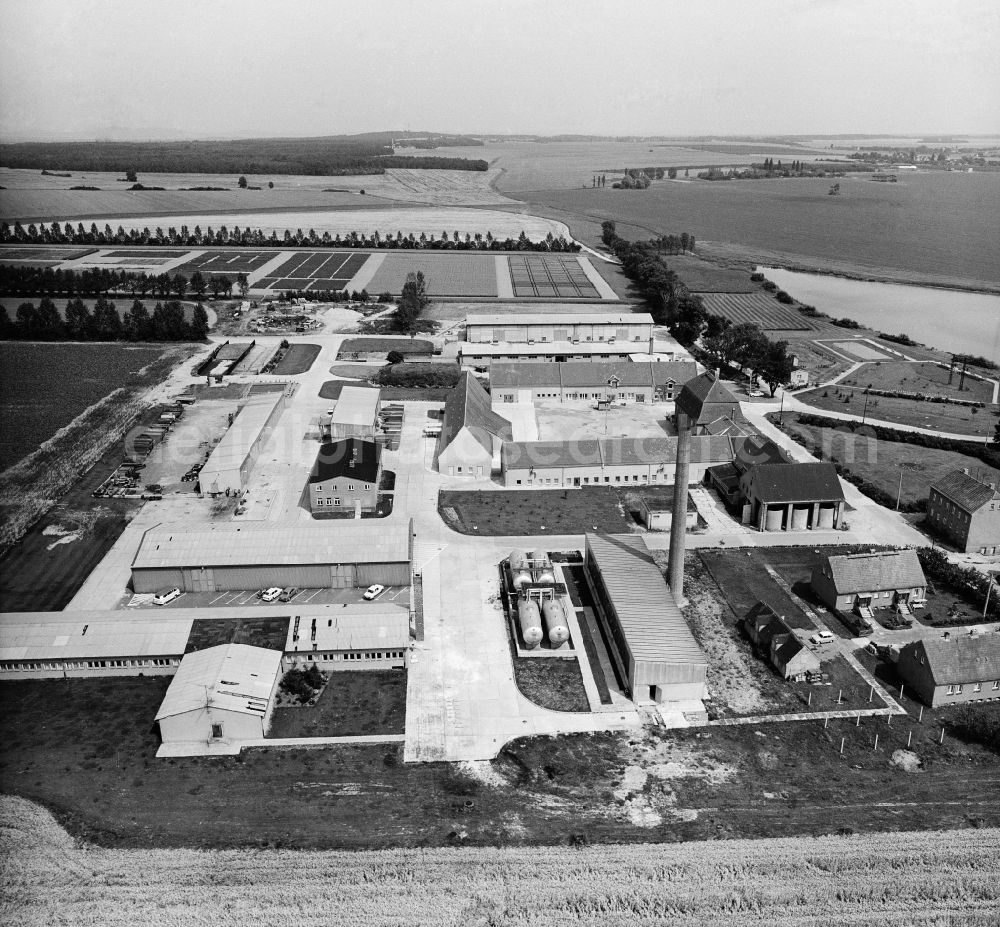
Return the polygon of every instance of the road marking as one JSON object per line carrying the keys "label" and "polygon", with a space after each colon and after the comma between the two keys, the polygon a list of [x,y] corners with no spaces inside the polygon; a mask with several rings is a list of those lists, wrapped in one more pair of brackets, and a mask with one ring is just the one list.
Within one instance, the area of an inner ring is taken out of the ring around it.
{"label": "road marking", "polygon": [[302,602],[306,603],[311,602],[313,598],[318,595],[321,590],[317,589],[307,598],[302,598]]}

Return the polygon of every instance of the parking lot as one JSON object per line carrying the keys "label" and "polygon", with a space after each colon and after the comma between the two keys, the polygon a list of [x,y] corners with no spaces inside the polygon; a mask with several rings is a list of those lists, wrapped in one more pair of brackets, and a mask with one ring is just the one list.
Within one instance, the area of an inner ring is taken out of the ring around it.
{"label": "parking lot", "polygon": [[[319,588],[300,590],[289,603],[278,602],[264,603],[258,596],[259,589],[235,591],[184,593],[162,608],[170,608],[217,607],[215,608],[266,606],[273,608],[277,605],[305,605],[354,604],[363,603],[364,588]],[[375,599],[374,603],[388,603],[404,606],[409,606],[409,586],[389,586]],[[129,607],[152,607],[152,594],[135,595],[129,603]]]}

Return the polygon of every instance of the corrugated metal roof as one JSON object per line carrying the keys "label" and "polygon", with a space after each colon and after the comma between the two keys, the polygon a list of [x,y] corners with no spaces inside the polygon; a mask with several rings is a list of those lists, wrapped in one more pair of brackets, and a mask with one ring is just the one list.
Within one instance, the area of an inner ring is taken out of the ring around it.
{"label": "corrugated metal roof", "polygon": [[924,587],[927,583],[916,552],[912,549],[829,556],[821,566],[831,578],[838,595],[867,592]]}
{"label": "corrugated metal roof", "polygon": [[[644,339],[641,343],[633,341],[599,342],[586,342],[556,341],[532,344],[524,343],[508,343],[462,342],[460,351],[460,355],[499,356],[537,356],[602,354],[627,356],[634,353],[637,345],[648,346],[648,340]],[[674,355],[679,350],[675,342],[654,342],[652,354]]]}
{"label": "corrugated metal roof", "polygon": [[[568,467],[673,464],[676,459],[677,438],[673,437],[586,439],[573,441],[506,442],[502,446],[501,458],[504,470],[531,467],[537,470]],[[704,435],[690,437],[690,460],[694,463],[729,462],[733,460],[741,441],[748,440]]]}
{"label": "corrugated metal roof", "polygon": [[81,659],[168,656],[178,656],[183,653],[193,621],[191,617],[174,617],[152,621],[143,621],[123,612],[111,613],[114,617],[104,617],[109,613],[70,612],[66,613],[11,613],[0,615],[0,660],[66,660]]}
{"label": "corrugated metal roof", "polygon": [[197,651],[184,656],[157,712],[155,720],[209,707],[264,717],[275,681],[280,671],[282,655],[277,651],[237,644],[228,644]]}
{"label": "corrugated metal roof", "polygon": [[987,482],[980,480],[961,470],[954,470],[931,485],[931,489],[939,492],[956,505],[969,513],[976,512],[988,503],[1000,500],[1000,493]]}
{"label": "corrugated metal roof", "polygon": [[593,325],[638,324],[653,325],[652,314],[642,312],[630,313],[613,313],[603,312],[581,313],[546,313],[528,312],[526,313],[475,313],[467,316],[465,324],[501,327],[521,325],[538,326],[565,325]]}
{"label": "corrugated metal roof", "polygon": [[282,393],[274,393],[251,398],[242,407],[233,422],[207,460],[199,476],[200,483],[207,490],[211,488],[211,480],[215,473],[240,467],[246,459],[250,447],[257,441],[265,427],[277,403],[283,400]]}
{"label": "corrugated metal roof", "polygon": [[344,386],[341,391],[329,420],[332,424],[369,426],[373,424],[378,412],[380,393],[379,388],[371,388]]}
{"label": "corrugated metal roof", "polygon": [[608,388],[608,379],[618,377],[620,389],[630,386],[655,387],[669,382],[682,383],[696,375],[698,366],[692,361],[636,362],[622,360],[605,362],[566,362],[558,364],[514,363],[509,362],[493,364],[489,372],[491,388],[560,387]]}
{"label": "corrugated metal roof", "polygon": [[[307,653],[312,651],[314,642],[317,650],[342,650],[405,649],[409,644],[409,611],[407,607],[376,603],[352,605],[340,609],[339,613],[325,616],[302,615],[299,620],[298,641],[294,641],[295,629],[294,619],[290,624],[286,647],[287,652]],[[315,622],[315,640],[312,633],[314,618]]]}
{"label": "corrugated metal roof", "polygon": [[975,637],[957,636],[949,640],[941,638],[925,638],[911,646],[923,648],[933,680],[937,685],[991,682],[1000,679],[1000,634],[993,633]]}
{"label": "corrugated metal roof", "polygon": [[247,526],[225,525],[184,529],[176,526],[157,526],[146,531],[132,565],[133,569],[270,565],[303,565],[357,563],[383,563],[409,561],[409,522],[384,524],[377,520]]}
{"label": "corrugated metal roof", "polygon": [[596,564],[613,603],[634,660],[705,665],[708,661],[686,623],[661,573],[639,536],[587,534],[586,539],[588,554]]}

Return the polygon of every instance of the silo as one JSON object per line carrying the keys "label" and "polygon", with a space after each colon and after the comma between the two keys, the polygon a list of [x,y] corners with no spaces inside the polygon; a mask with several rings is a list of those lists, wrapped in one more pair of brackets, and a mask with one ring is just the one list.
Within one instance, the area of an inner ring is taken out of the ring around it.
{"label": "silo", "polygon": [[822,528],[831,529],[834,527],[835,506],[825,503],[820,506],[818,517],[818,527]]}
{"label": "silo", "polygon": [[531,573],[529,568],[527,559],[524,553],[520,551],[512,551],[508,560],[511,576],[512,585],[516,590],[520,590],[524,586],[532,581]]}
{"label": "silo", "polygon": [[542,640],[544,635],[538,607],[535,602],[520,598],[518,602],[518,618],[523,640],[528,649],[534,649]]}
{"label": "silo", "polygon": [[565,612],[565,604],[559,599],[544,600],[541,608],[548,639],[553,646],[558,646],[568,640],[570,634]]}
{"label": "silo", "polygon": [[531,551],[529,556],[535,576],[535,582],[542,583],[555,583],[555,577],[549,557],[545,551],[540,549]]}
{"label": "silo", "polygon": [[780,531],[782,528],[785,509],[781,506],[767,507],[764,527],[766,531]]}
{"label": "silo", "polygon": [[792,510],[792,520],[790,528],[796,530],[804,530],[808,528],[808,522],[811,509],[811,504],[805,504],[803,505],[795,504]]}

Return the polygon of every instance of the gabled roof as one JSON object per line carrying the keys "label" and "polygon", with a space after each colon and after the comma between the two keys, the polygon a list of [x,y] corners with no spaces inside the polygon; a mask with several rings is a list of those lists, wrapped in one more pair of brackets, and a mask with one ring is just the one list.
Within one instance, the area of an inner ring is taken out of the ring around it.
{"label": "gabled roof", "polygon": [[707,371],[687,382],[676,400],[676,409],[686,414],[690,420],[691,425],[703,425],[720,417],[725,412],[718,407],[728,405],[735,406],[735,420],[742,421],[742,415],[737,399],[721,381],[713,371]]}
{"label": "gabled roof", "polygon": [[350,425],[370,427],[377,416],[380,398],[380,390],[376,388],[344,386],[341,390],[332,412],[328,417],[329,424]]}
{"label": "gabled roof", "polygon": [[939,492],[960,508],[969,513],[976,512],[990,502],[1000,501],[1000,492],[988,483],[972,476],[963,470],[955,470],[931,484],[931,489]]}
{"label": "gabled roof", "polygon": [[834,464],[827,462],[811,462],[807,463],[781,463],[759,464],[750,468],[754,495],[764,503],[778,503],[844,501],[845,497]]}
{"label": "gabled roof", "polygon": [[183,658],[155,717],[156,720],[208,707],[264,717],[275,682],[280,671],[282,655],[280,651],[230,643],[187,654]]}
{"label": "gabled roof", "polygon": [[774,650],[772,656],[775,663],[783,667],[788,665],[788,663],[806,649],[805,645],[791,632]]}
{"label": "gabled roof", "polygon": [[975,637],[958,636],[948,640],[941,638],[926,638],[913,644],[919,654],[922,647],[932,677],[936,685],[959,684],[993,681],[1000,679],[1000,634],[994,633]]}
{"label": "gabled roof", "polygon": [[375,484],[378,480],[379,466],[382,448],[380,444],[373,441],[353,437],[325,443],[320,447],[317,458],[309,477],[309,484],[315,484],[341,477],[349,477],[363,483]]}
{"label": "gabled roof", "polygon": [[[659,464],[673,465],[676,459],[677,438],[666,437],[589,439],[570,441],[504,442],[501,453],[503,470],[531,467],[539,469],[592,466],[604,467]],[[740,439],[704,435],[692,437],[690,443],[690,459],[692,463],[728,462],[733,460]]]}
{"label": "gabled roof", "polygon": [[841,595],[854,593],[924,587],[926,582],[916,551],[912,549],[830,556],[822,560],[819,568],[832,579],[836,594]]}
{"label": "gabled roof", "polygon": [[564,313],[477,313],[469,314],[466,319],[466,325],[485,325],[497,327],[525,325],[537,326],[566,325],[613,325],[636,324],[653,325],[652,314],[643,312],[602,312]]}
{"label": "gabled roof", "polygon": [[463,428],[468,428],[475,439],[486,450],[492,453],[492,441],[490,436],[495,436],[503,440],[510,440],[512,436],[511,425],[507,420],[492,411],[490,396],[471,372],[464,371],[456,385],[449,393],[446,401],[443,428],[444,446],[449,445]]}
{"label": "gabled roof", "polygon": [[623,360],[590,362],[572,361],[552,364],[528,362],[501,362],[492,365],[489,372],[491,388],[561,387],[565,388],[584,387],[607,389],[610,377],[618,377],[620,389],[631,386],[655,388],[671,381],[676,384],[682,384],[697,374],[697,364],[692,361],[635,362]]}

